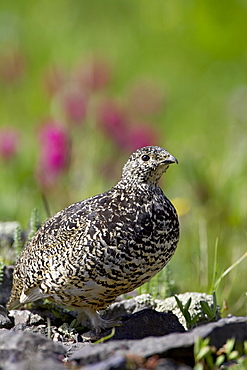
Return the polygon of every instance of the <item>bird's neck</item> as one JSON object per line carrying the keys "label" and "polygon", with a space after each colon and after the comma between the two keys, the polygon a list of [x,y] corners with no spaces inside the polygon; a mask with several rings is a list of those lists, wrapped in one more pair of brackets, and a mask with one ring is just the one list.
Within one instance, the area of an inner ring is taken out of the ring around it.
{"label": "bird's neck", "polygon": [[153,191],[159,187],[157,183],[157,181],[151,181],[153,180],[147,181],[142,181],[139,179],[129,179],[124,177],[120,179],[120,181],[113,187],[119,189],[124,189],[130,191]]}

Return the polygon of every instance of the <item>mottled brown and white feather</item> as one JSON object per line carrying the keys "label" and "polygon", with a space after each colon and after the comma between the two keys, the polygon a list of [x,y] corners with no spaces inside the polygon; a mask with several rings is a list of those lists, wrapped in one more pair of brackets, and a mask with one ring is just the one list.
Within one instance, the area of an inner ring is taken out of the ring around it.
{"label": "mottled brown and white feather", "polygon": [[12,309],[21,304],[31,302],[41,298],[47,298],[61,305],[77,310],[79,314],[79,320],[85,313],[90,319],[93,327],[98,331],[103,327],[110,326],[114,323],[107,323],[96,313],[114,301],[117,296],[129,292],[143,284],[160,271],[167,263],[175,252],[179,237],[179,225],[176,210],[157,184],[160,177],[172,163],[177,163],[176,158],[160,147],[151,146],[142,148],[132,154],[124,167],[121,179],[112,189],[104,193],[71,205],[53,216],[44,223],[24,249],[15,266],[12,294],[7,308]]}

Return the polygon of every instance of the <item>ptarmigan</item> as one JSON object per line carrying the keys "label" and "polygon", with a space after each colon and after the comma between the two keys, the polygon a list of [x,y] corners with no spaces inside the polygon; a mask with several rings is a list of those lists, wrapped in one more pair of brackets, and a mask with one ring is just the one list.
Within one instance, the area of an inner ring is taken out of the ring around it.
{"label": "ptarmigan", "polygon": [[157,184],[159,179],[172,163],[178,163],[177,159],[160,146],[148,146],[135,151],[124,166],[121,179],[111,190],[71,205],[48,219],[36,233],[24,249],[15,266],[12,292],[8,305],[8,309],[13,309],[22,304],[45,298],[78,312],[78,322],[84,321],[85,315],[89,318],[92,327],[98,332],[103,328],[114,326],[114,321],[107,321],[102,319],[97,311],[106,307],[120,295],[131,291],[140,286],[160,271],[167,263],[175,252],[179,237],[179,224],[176,210]]}

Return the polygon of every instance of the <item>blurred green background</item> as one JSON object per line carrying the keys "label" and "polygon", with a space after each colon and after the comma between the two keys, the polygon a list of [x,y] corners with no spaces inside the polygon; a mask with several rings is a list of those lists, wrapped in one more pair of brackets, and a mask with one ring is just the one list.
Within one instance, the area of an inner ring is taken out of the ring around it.
{"label": "blurred green background", "polygon": [[[218,239],[218,276],[242,256],[247,251],[247,198],[246,194],[247,146],[247,2],[243,0],[189,0],[185,1],[177,0],[132,1],[128,0],[80,0],[30,1],[9,0],[0,3],[0,190],[0,221],[16,220],[27,230],[31,211],[37,207],[42,221],[47,217],[42,196],[46,197],[51,214],[72,203],[108,189],[115,184],[121,174],[121,168],[132,150],[143,144],[155,144],[163,146],[179,159],[179,166],[172,166],[162,180],[161,184],[167,196],[174,201],[180,215],[181,227],[181,240],[176,253],[170,264],[177,292],[192,291],[208,291],[213,279],[215,247]],[[229,308],[225,313],[246,314],[246,259],[224,278],[218,292],[219,302]],[[53,145],[54,135],[46,145],[44,127],[62,127],[62,135],[49,176],[49,151]],[[2,255],[5,262],[12,263],[7,257]]]}

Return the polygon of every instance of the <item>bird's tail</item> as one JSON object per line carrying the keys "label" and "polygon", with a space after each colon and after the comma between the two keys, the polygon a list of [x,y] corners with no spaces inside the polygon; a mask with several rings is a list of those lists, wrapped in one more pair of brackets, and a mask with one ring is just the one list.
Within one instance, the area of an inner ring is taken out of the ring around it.
{"label": "bird's tail", "polygon": [[22,289],[22,285],[21,281],[17,277],[18,264],[17,264],[14,271],[13,278],[13,283],[12,288],[11,295],[7,304],[7,309],[10,310],[17,308],[21,303],[20,302],[20,297]]}
{"label": "bird's tail", "polygon": [[7,305],[7,308],[10,312],[10,310],[17,309],[21,304],[19,300],[20,299],[16,299],[11,295],[10,299]]}

